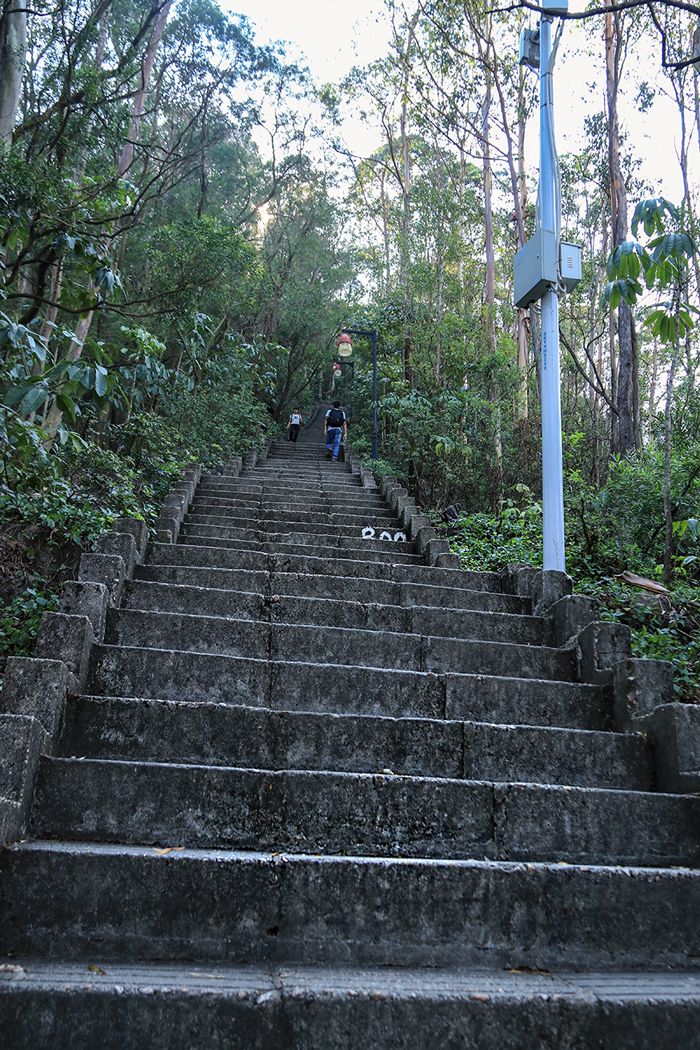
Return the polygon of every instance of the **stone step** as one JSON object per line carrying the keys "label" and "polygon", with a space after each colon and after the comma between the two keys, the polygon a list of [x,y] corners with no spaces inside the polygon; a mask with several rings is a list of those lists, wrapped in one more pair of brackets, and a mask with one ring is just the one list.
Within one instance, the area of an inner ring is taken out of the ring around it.
{"label": "stone step", "polygon": [[336,489],[351,487],[358,491],[367,491],[377,494],[380,490],[372,483],[363,483],[359,475],[346,470],[334,468],[325,464],[289,466],[278,464],[266,464],[264,468],[242,472],[238,479],[232,478],[228,480],[265,484],[279,482],[289,485],[319,485]]}
{"label": "stone step", "polygon": [[[202,590],[247,591],[271,597],[284,595],[317,598],[372,605],[379,604],[410,607],[420,605],[448,608],[452,610],[474,610],[500,612],[525,615],[529,613],[531,602],[525,598],[493,591],[398,583],[390,581],[316,574],[279,573],[273,574],[265,570],[226,569],[171,565],[148,565],[136,567],[135,580],[191,587],[196,592]],[[193,593],[193,601],[203,600],[202,596]]]}
{"label": "stone step", "polygon": [[[333,524],[328,520],[320,522],[279,518],[269,518],[258,515],[247,517],[232,516],[210,513],[191,512],[185,516],[185,524],[205,526],[209,529],[214,527],[244,529],[259,531],[266,535],[282,532],[298,535],[342,537],[349,540],[364,539],[363,535],[366,519],[360,518],[357,524]],[[382,519],[386,523],[379,527],[374,518],[372,524],[375,529],[374,541],[379,543],[381,531],[387,530],[392,538],[398,533],[407,534],[397,519]]]}
{"label": "stone step", "polygon": [[71,841],[113,842],[208,849],[281,851],[306,854],[449,859],[485,859],[650,866],[697,865],[699,851],[696,831],[700,817],[700,797],[631,791],[345,772],[249,769],[231,767],[92,759],[43,758],[40,765],[29,832],[32,837]]}
{"label": "stone step", "polygon": [[294,500],[315,498],[322,500],[333,498],[353,500],[364,503],[378,502],[385,503],[384,498],[378,490],[366,488],[350,480],[346,483],[336,484],[329,484],[319,480],[305,479],[291,479],[285,475],[284,479],[254,479],[242,477],[234,479],[224,478],[217,481],[201,481],[196,489],[198,494],[207,493],[234,499],[246,495],[261,498],[285,500]]}
{"label": "stone step", "polygon": [[371,514],[378,516],[392,515],[389,506],[382,499],[371,496],[363,497],[359,495],[351,497],[331,496],[306,497],[302,495],[276,495],[264,493],[260,498],[253,493],[233,494],[220,490],[199,489],[195,494],[196,501],[210,501],[214,499],[226,499],[230,506],[255,506],[266,514],[278,511],[287,513],[297,510],[309,512],[318,512],[351,513],[356,515]]}
{"label": "stone step", "polygon": [[188,509],[195,513],[204,509],[211,513],[213,509],[218,515],[245,517],[259,519],[311,520],[334,522],[342,515],[341,524],[357,525],[363,527],[384,520],[399,521],[386,505],[366,506],[351,505],[346,501],[327,502],[322,504],[305,501],[276,504],[256,502],[250,500],[228,501],[223,503],[214,496],[205,500],[195,499]]}
{"label": "stone step", "polygon": [[282,710],[405,717],[414,717],[599,730],[606,726],[612,702],[608,691],[600,687],[570,682],[558,682],[480,674],[438,674],[356,666],[348,682],[347,668],[329,663],[290,662],[285,660],[245,659],[190,651],[99,645],[95,650],[88,690],[96,694],[180,701],[236,704]]}
{"label": "stone step", "polygon": [[473,590],[500,591],[501,577],[497,573],[444,569],[418,564],[393,564],[375,561],[342,559],[338,557],[328,559],[306,555],[277,554],[184,544],[151,543],[148,552],[148,563],[152,565],[187,565],[211,568],[250,569],[270,571],[274,573],[296,573],[344,576],[368,579],[391,580],[395,582],[450,586]]}
{"label": "stone step", "polygon": [[383,540],[376,536],[364,538],[360,529],[354,530],[336,528],[333,532],[328,531],[333,526],[307,526],[308,531],[298,532],[279,523],[264,522],[265,528],[253,527],[242,527],[230,524],[224,525],[214,525],[191,520],[188,514],[180,533],[180,538],[192,535],[217,539],[269,544],[300,544],[322,548],[337,547],[344,549],[363,549],[388,552],[414,553],[412,544],[407,541],[405,532],[395,529],[396,540],[391,537]]}
{"label": "stone step", "polygon": [[224,485],[233,489],[244,487],[256,487],[261,490],[282,491],[294,491],[298,489],[321,491],[325,490],[346,493],[352,490],[358,492],[370,491],[376,495],[379,491],[375,489],[366,490],[362,483],[360,476],[351,474],[339,475],[334,472],[331,476],[320,472],[308,474],[296,474],[287,470],[277,472],[268,470],[255,477],[245,474],[235,478],[227,476],[203,477],[200,483],[210,485]]}
{"label": "stone step", "polygon": [[[109,611],[105,640],[108,644],[207,653],[245,658],[282,660],[435,672],[455,672],[551,679],[570,682],[576,673],[572,652],[536,645],[372,630],[175,613],[156,612],[127,608]],[[490,631],[487,617],[482,620],[484,631]]]}
{"label": "stone step", "polygon": [[81,696],[70,698],[60,747],[63,756],[235,766],[247,768],[325,770],[372,773],[390,769],[394,774],[472,780],[492,780],[648,791],[652,785],[649,745],[642,735],[417,718],[387,718],[376,716],[319,714],[228,705]]}
{"label": "stone step", "polygon": [[257,593],[156,584],[135,580],[129,585],[121,607],[162,612],[273,621],[281,623],[312,624],[403,633],[419,633],[440,636],[515,642],[538,645],[548,642],[551,628],[547,620],[536,617],[477,610],[448,610],[426,607],[390,605],[313,597],[272,594],[269,587]]}
{"label": "stone step", "polygon": [[352,474],[348,468],[341,466],[333,466],[325,460],[325,455],[322,461],[312,462],[301,461],[297,464],[271,463],[267,462],[263,466],[245,470],[238,476],[243,480],[249,480],[255,482],[264,482],[275,480],[297,481],[312,484],[319,482],[333,486],[342,485],[348,482],[359,488],[363,488],[361,480],[357,474]]}
{"label": "stone step", "polygon": [[230,506],[220,501],[204,502],[195,499],[191,505],[191,514],[210,517],[233,523],[238,520],[267,523],[284,522],[314,525],[327,524],[341,527],[345,526],[362,529],[368,524],[376,529],[389,528],[401,529],[400,520],[387,512],[379,515],[337,513],[331,510],[320,512],[296,510],[280,512],[276,510],[263,512],[257,504]]}
{"label": "stone step", "polygon": [[351,473],[350,463],[346,461],[340,461],[333,464],[327,459],[327,450],[324,442],[313,448],[310,455],[305,454],[305,450],[299,449],[300,455],[293,454],[285,456],[270,456],[252,468],[246,468],[246,472],[255,472],[277,470],[292,472],[297,470],[312,469],[340,474]]}
{"label": "stone step", "polygon": [[317,543],[279,542],[272,539],[261,541],[250,539],[228,539],[210,535],[202,535],[185,527],[180,532],[178,539],[180,545],[222,549],[244,553],[256,551],[282,555],[307,556],[329,560],[336,559],[364,562],[380,563],[386,565],[420,565],[425,564],[423,556],[412,553],[412,544],[396,542],[387,549],[378,549],[369,542],[365,543],[358,537],[355,546],[346,547],[333,544],[327,546]]}
{"label": "stone step", "polygon": [[407,567],[412,569],[422,567],[417,565],[401,566],[383,558],[365,558],[361,560],[350,557],[343,557],[336,553],[332,558],[317,557],[311,554],[297,554],[249,550],[209,543],[205,545],[190,543],[184,544],[152,544],[149,549],[149,564],[198,565],[215,568],[240,568],[264,570],[275,572],[301,572],[307,574],[317,572],[327,575],[371,578],[375,575],[381,579],[394,579],[396,570]]}
{"label": "stone step", "polygon": [[12,1050],[78,1050],[75,1032],[80,1032],[80,1046],[114,1050],[134,1050],[141,1047],[193,1050],[192,1032],[206,1033],[206,1050],[356,1050],[360,1045],[379,1050],[476,1047],[480,1050],[589,1050],[674,1050],[693,1047],[700,1025],[700,973],[696,971],[568,971],[538,973],[519,970],[302,967],[229,967],[207,960],[203,965],[155,963],[132,965],[110,962],[97,953],[94,965],[21,959],[21,973],[0,970],[0,1025]]}
{"label": "stone step", "polygon": [[[301,497],[309,500],[348,499],[364,501],[365,490],[360,486],[349,483],[343,486],[324,486],[320,483],[315,485],[309,484],[300,485],[286,482],[258,483],[241,479],[240,484],[232,485],[208,486],[206,491],[216,495],[227,495],[233,498],[245,498],[257,500],[268,498],[285,497],[292,500]],[[376,492],[370,494],[376,496]]]}
{"label": "stone step", "polygon": [[570,864],[310,856],[280,853],[176,849],[167,853],[143,846],[35,841],[15,844],[0,854],[0,922],[6,954],[72,961],[117,960],[212,961],[253,964],[268,962],[373,965],[473,965],[521,968],[688,967],[700,956],[700,928],[688,918],[700,912],[700,873],[686,868],[637,868]]}

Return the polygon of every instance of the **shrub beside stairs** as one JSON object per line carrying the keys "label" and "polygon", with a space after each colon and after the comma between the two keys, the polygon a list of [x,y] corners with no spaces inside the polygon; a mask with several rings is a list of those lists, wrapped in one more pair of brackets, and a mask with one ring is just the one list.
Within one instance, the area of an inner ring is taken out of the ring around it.
{"label": "shrub beside stairs", "polygon": [[379,489],[358,463],[327,463],[317,419],[295,445],[280,441],[213,476],[194,468],[169,495],[150,545],[140,522],[122,521],[81,564],[80,579],[66,588],[61,612],[44,616],[35,658],[9,660],[0,707],[0,939],[0,1029],[3,1048],[165,1047],[270,1050],[477,1048],[481,1050],[632,1050],[700,1046],[700,708],[672,703],[667,665],[631,659],[625,628],[597,622],[591,602],[572,593],[566,576],[511,565],[501,573],[464,572],[405,491],[388,478]]}

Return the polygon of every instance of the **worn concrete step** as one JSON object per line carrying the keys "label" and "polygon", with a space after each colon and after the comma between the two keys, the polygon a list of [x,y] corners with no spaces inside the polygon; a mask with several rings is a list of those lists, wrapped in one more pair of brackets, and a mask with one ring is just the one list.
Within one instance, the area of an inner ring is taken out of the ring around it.
{"label": "worn concrete step", "polygon": [[373,602],[365,603],[347,600],[340,587],[337,599],[274,594],[268,586],[264,591],[250,592],[156,584],[137,580],[128,585],[122,607],[163,612],[262,620],[269,619],[279,623],[311,624],[379,631],[418,633],[440,636],[536,644],[544,644],[549,640],[550,624],[542,618],[490,611],[446,610],[427,607],[385,605]]}
{"label": "worn concrete step", "polygon": [[326,770],[372,773],[390,769],[394,774],[476,780],[494,780],[647,791],[652,785],[649,743],[642,735],[454,721],[431,718],[388,718],[376,716],[321,714],[227,705],[80,696],[70,698],[60,745],[63,756],[236,766],[247,768]]}
{"label": "worn concrete step", "polygon": [[693,1047],[700,1025],[700,973],[696,971],[563,971],[541,973],[513,970],[304,967],[229,967],[207,960],[202,965],[157,963],[133,965],[109,962],[97,953],[94,965],[21,959],[0,967],[0,1022],[8,1050],[76,1050],[95,1046],[105,1050],[193,1050],[193,1032],[206,1033],[206,1050],[356,1050],[361,1045],[377,1050],[421,1050],[431,1046],[452,1050],[564,1050],[675,1050]]}
{"label": "worn concrete step", "polygon": [[220,766],[45,757],[40,764],[29,831],[32,837],[72,841],[117,842],[210,849],[263,850],[314,854],[451,859],[486,859],[655,866],[698,865],[700,797],[617,790],[346,772],[248,769]]}
{"label": "worn concrete step", "polygon": [[349,463],[340,463],[332,464],[326,457],[325,447],[322,454],[316,457],[295,456],[285,461],[278,458],[274,460],[267,459],[253,467],[245,467],[240,476],[296,476],[305,474],[325,477],[331,479],[340,479],[353,476]]}
{"label": "worn concrete step", "polygon": [[326,491],[346,494],[352,491],[358,493],[369,492],[377,496],[379,490],[366,488],[362,483],[359,476],[350,474],[327,476],[319,472],[315,474],[296,474],[286,471],[266,473],[257,477],[242,475],[238,478],[222,477],[215,479],[202,478],[202,484],[222,485],[235,490],[242,487],[252,486],[267,491]]}
{"label": "worn concrete step", "polygon": [[317,458],[301,456],[295,456],[285,462],[277,457],[273,460],[269,459],[251,468],[244,468],[239,477],[248,477],[258,480],[269,480],[305,477],[324,480],[331,484],[343,483],[348,480],[355,484],[361,484],[359,473],[353,473],[348,464],[332,464],[328,461],[324,450],[323,456]]}
{"label": "worn concrete step", "polygon": [[191,514],[232,523],[241,520],[266,523],[285,522],[313,525],[324,524],[335,526],[361,529],[369,524],[376,529],[391,528],[398,530],[402,528],[400,521],[388,512],[377,515],[337,513],[331,510],[319,512],[300,510],[278,512],[266,510],[264,514],[257,504],[242,505],[233,507],[226,505],[223,501],[205,502],[194,500],[190,508]]}
{"label": "worn concrete step", "polygon": [[309,478],[301,482],[285,472],[279,476],[263,477],[255,479],[243,476],[236,478],[221,476],[203,476],[199,484],[214,487],[222,487],[238,492],[244,491],[297,492],[311,493],[336,492],[345,495],[351,490],[364,491],[359,477],[351,475],[341,478],[324,479],[320,476],[313,479]]}
{"label": "worn concrete step", "polygon": [[[278,518],[270,518],[258,515],[248,517],[240,516],[231,516],[213,513],[190,512],[185,519],[185,525],[206,525],[207,529],[215,527],[255,530],[262,531],[265,535],[283,532],[303,536],[329,536],[346,538],[348,542],[352,539],[364,539],[363,532],[365,526],[361,524],[362,519],[356,524],[333,524],[327,519],[323,522]],[[397,519],[384,519],[387,523],[379,529],[373,520],[372,524],[375,528],[374,541],[380,541],[382,531],[387,530],[392,541],[394,536],[401,532],[406,537],[406,532]]]}
{"label": "worn concrete step", "polygon": [[274,517],[278,515],[303,515],[297,520],[303,520],[305,514],[317,514],[330,515],[341,514],[356,519],[360,519],[363,524],[373,524],[374,520],[395,517],[387,504],[378,502],[368,503],[354,500],[332,499],[287,499],[281,500],[267,499],[255,500],[251,494],[244,494],[239,498],[225,497],[225,504],[220,503],[221,497],[210,494],[198,494],[193,502],[192,510],[206,503],[215,502],[226,515],[230,511],[243,510],[252,511],[254,516]]}
{"label": "worn concrete step", "polygon": [[111,612],[105,639],[110,644],[180,650],[257,659],[273,659],[306,660],[350,666],[356,664],[403,669],[422,670],[422,642],[420,637],[406,634],[323,627],[270,623],[266,621],[236,620],[226,618],[152,612],[132,609],[122,609]]}
{"label": "worn concrete step", "polygon": [[305,494],[316,493],[322,495],[336,493],[344,497],[352,493],[361,495],[367,492],[378,496],[378,490],[367,490],[362,484],[358,476],[350,475],[340,477],[326,478],[320,475],[313,477],[296,477],[286,472],[278,475],[256,478],[223,479],[205,483],[215,485],[220,484],[235,491],[249,487],[257,488],[260,492],[281,493],[301,493]]}
{"label": "worn concrete step", "polygon": [[254,506],[268,513],[281,512],[289,513],[294,510],[316,513],[349,513],[357,515],[373,514],[377,516],[391,516],[390,506],[382,500],[374,498],[348,498],[331,495],[310,496],[285,494],[278,497],[272,494],[265,493],[258,495],[252,492],[242,492],[238,494],[226,493],[222,490],[212,491],[197,490],[194,500],[207,502],[223,500],[232,508]]}
{"label": "worn concrete step", "polygon": [[[324,462],[315,463],[285,464],[281,463],[271,464],[266,464],[262,467],[243,471],[240,476],[243,481],[260,482],[265,483],[275,481],[296,482],[303,484],[314,484],[319,483],[334,487],[342,487],[349,483],[353,488],[362,489],[368,487],[363,485],[360,478],[344,468],[332,467],[324,458]],[[376,488],[368,491],[378,491]]]}
{"label": "worn concrete step", "polygon": [[603,729],[609,722],[611,702],[608,690],[590,685],[478,674],[438,674],[355,666],[349,681],[346,667],[329,663],[241,658],[178,650],[103,645],[95,647],[88,690],[96,694],[195,702],[227,703],[294,711],[347,713],[401,717],[407,716],[566,728]]}
{"label": "worn concrete step", "polygon": [[291,543],[324,548],[331,547],[363,549],[402,553],[414,553],[413,547],[402,530],[394,530],[395,540],[390,536],[383,540],[376,536],[364,538],[360,529],[354,530],[342,529],[331,526],[307,526],[299,532],[278,522],[262,521],[257,527],[239,526],[232,524],[211,524],[191,520],[188,514],[180,533],[181,537],[192,535],[227,540],[263,543]]}
{"label": "worn concrete step", "polygon": [[148,846],[35,842],[17,843],[0,854],[0,926],[6,953],[72,961],[161,959],[195,961],[341,963],[380,965],[474,965],[550,968],[565,965],[574,968],[648,966],[688,968],[700,956],[700,927],[688,918],[700,912],[700,873],[686,868],[638,868],[568,864],[308,856],[279,853],[176,849],[165,854]]}
{"label": "worn concrete step", "polygon": [[382,497],[367,490],[353,489],[348,492],[320,492],[314,495],[298,491],[277,493],[264,490],[259,494],[252,491],[240,491],[222,486],[207,486],[199,484],[195,494],[196,499],[225,498],[233,502],[258,502],[270,508],[278,507],[282,508],[298,506],[301,510],[305,506],[312,510],[334,506],[340,509],[346,507],[360,513],[370,508],[384,510],[388,510],[388,505]]}
{"label": "worn concrete step", "polygon": [[379,489],[363,484],[359,476],[346,472],[338,472],[330,468],[313,470],[301,468],[276,468],[270,467],[256,474],[243,473],[240,477],[241,482],[259,483],[265,486],[278,484],[283,487],[304,486],[314,487],[318,486],[332,490],[343,491],[352,490],[359,493],[364,492],[370,493],[375,495],[379,494]]}
{"label": "worn concrete step", "polygon": [[[423,671],[499,675],[572,681],[576,668],[572,652],[544,646],[374,630],[223,617],[161,612],[127,608],[110,611],[105,639],[109,644],[189,651],[247,658],[283,660]],[[484,617],[482,630],[489,631],[488,617]]]}
{"label": "worn concrete step", "polygon": [[290,489],[301,486],[315,489],[324,488],[345,492],[351,489],[359,493],[379,494],[379,490],[374,488],[370,489],[363,485],[360,477],[349,472],[343,473],[313,469],[283,468],[278,470],[267,467],[256,471],[245,471],[237,477],[225,475],[203,475],[199,482],[201,486],[223,487],[233,490],[248,486]]}
{"label": "worn concrete step", "polygon": [[368,579],[391,580],[395,582],[425,584],[433,586],[443,585],[473,590],[501,591],[501,576],[495,573],[445,569],[419,564],[403,565],[380,562],[351,560],[339,558],[327,559],[310,556],[297,556],[289,554],[266,554],[261,552],[233,550],[219,547],[205,547],[197,545],[154,543],[148,547],[148,563],[154,565],[186,565],[216,568],[269,570],[274,573],[296,573],[344,576]]}
{"label": "worn concrete step", "polygon": [[371,578],[375,575],[381,579],[392,579],[396,570],[400,568],[416,568],[420,566],[401,566],[383,558],[367,558],[360,560],[350,557],[343,557],[336,552],[333,558],[325,558],[307,554],[276,553],[221,546],[213,543],[197,544],[191,542],[176,545],[164,544],[152,544],[149,548],[149,564],[162,564],[199,565],[206,567],[259,569],[277,572],[301,572],[307,574],[317,572],[327,575]]}
{"label": "worn concrete step", "polygon": [[359,563],[368,562],[390,565],[420,565],[425,564],[423,556],[412,553],[412,544],[397,542],[388,548],[378,549],[369,542],[366,543],[358,537],[355,546],[345,547],[334,543],[327,546],[317,543],[279,542],[271,538],[265,541],[241,538],[237,539],[227,539],[209,535],[202,535],[186,527],[181,530],[177,544],[188,546],[197,546],[243,552],[258,551],[281,555],[308,556],[329,560],[335,559],[355,561]]}
{"label": "worn concrete step", "polygon": [[[291,510],[272,506],[266,501],[265,513],[271,516],[279,514],[288,515],[295,513],[301,515],[297,520],[304,520],[306,514],[335,515],[340,513],[352,519],[366,517],[368,505],[362,504],[358,510],[347,509],[347,501],[338,501],[324,500],[319,508],[312,508],[307,501],[302,500],[294,503]],[[252,493],[242,493],[239,497],[215,495],[200,496],[195,494],[192,504],[192,509],[201,506],[216,507],[219,513],[224,515],[239,514],[243,510],[254,510],[257,516],[261,509],[262,500]],[[372,512],[376,518],[384,517],[398,520],[387,504],[372,504]]]}
{"label": "worn concrete step", "polygon": [[287,500],[302,497],[309,500],[324,501],[328,499],[353,500],[363,500],[364,491],[360,486],[352,485],[327,487],[320,485],[281,483],[265,484],[241,480],[240,484],[233,486],[209,486],[206,491],[218,496],[258,500],[269,498],[274,499],[280,497]]}
{"label": "worn concrete step", "polygon": [[148,565],[136,567],[134,579],[159,583],[190,586],[196,591],[211,589],[252,592],[272,597],[283,595],[318,598],[370,605],[376,604],[410,606],[425,604],[435,608],[443,606],[454,611],[469,609],[527,615],[531,605],[530,601],[521,597],[490,591],[435,587],[388,581],[317,574],[278,573],[272,574],[265,570],[226,569],[171,565]]}

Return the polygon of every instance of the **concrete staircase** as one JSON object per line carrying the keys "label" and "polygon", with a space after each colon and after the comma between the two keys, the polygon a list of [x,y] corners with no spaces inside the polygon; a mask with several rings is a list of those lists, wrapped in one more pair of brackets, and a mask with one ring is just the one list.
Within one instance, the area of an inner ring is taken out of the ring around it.
{"label": "concrete staircase", "polygon": [[[108,618],[104,642],[93,647],[87,689],[70,697],[56,751],[41,760],[28,837],[0,854],[0,928],[6,964],[0,972],[0,1027],[4,1046],[65,1048],[198,1047],[254,1050],[459,1047],[486,1050],[700,1047],[700,877],[700,796],[656,792],[653,755],[643,735],[611,732],[610,680],[581,682],[575,650],[555,644],[551,617],[533,616],[531,599],[502,590],[502,576],[426,565],[383,499],[341,464],[326,463],[317,425],[292,444],[276,442],[266,461],[237,477],[203,476],[176,543],[154,542]],[[362,539],[366,525],[391,539]]]}

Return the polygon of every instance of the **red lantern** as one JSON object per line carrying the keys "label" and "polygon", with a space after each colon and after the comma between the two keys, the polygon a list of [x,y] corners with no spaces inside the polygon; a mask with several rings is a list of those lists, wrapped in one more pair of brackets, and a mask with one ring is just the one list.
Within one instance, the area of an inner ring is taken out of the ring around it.
{"label": "red lantern", "polygon": [[351,357],[353,353],[351,336],[346,332],[342,332],[338,338],[337,347],[339,356],[345,358]]}

